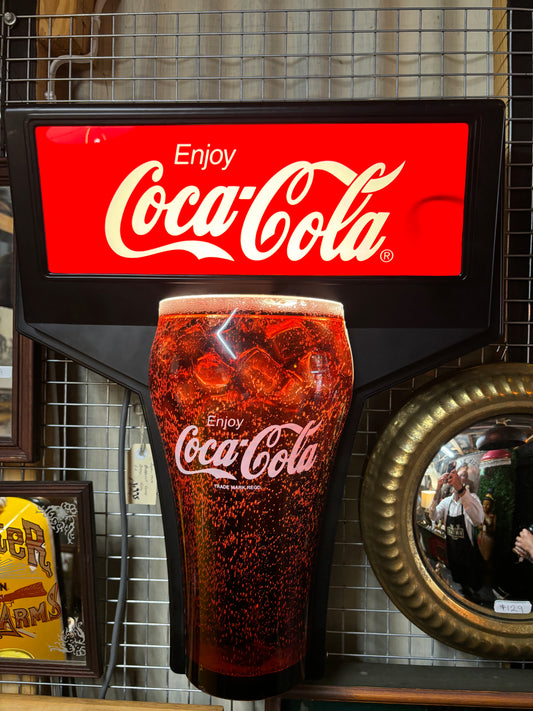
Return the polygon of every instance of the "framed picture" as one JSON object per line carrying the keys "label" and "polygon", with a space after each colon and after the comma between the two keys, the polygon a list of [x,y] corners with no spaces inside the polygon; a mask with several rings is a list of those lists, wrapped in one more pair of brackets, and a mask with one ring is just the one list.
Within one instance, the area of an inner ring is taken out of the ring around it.
{"label": "framed picture", "polygon": [[101,667],[96,623],[94,579],[94,522],[92,488],[91,482],[0,482],[0,674],[5,673],[83,677],[98,677],[101,672]]}
{"label": "framed picture", "polygon": [[19,335],[14,328],[14,300],[15,264],[11,194],[6,159],[0,158],[0,462],[31,462],[38,458],[37,424],[39,404],[36,378],[37,356],[34,342]]}

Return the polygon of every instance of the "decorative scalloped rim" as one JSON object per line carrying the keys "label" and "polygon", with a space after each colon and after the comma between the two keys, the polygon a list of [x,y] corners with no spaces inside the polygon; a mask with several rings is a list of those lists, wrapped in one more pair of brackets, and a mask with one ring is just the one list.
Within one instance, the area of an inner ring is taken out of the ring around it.
{"label": "decorative scalloped rim", "polygon": [[420,392],[393,417],[382,434],[372,454],[364,476],[361,494],[361,523],[363,540],[370,563],[383,588],[398,608],[424,632],[449,645],[464,651],[489,658],[516,660],[533,659],[533,615],[510,617],[484,614],[480,608],[442,589],[427,568],[418,550],[413,521],[413,507],[422,476],[441,445],[472,424],[497,415],[521,413],[533,415],[533,365],[500,363],[480,366],[462,371]]}

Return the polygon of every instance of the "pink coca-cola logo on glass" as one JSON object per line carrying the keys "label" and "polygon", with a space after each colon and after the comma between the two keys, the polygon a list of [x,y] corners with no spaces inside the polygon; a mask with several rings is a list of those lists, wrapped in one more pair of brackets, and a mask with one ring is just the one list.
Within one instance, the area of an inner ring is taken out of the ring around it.
{"label": "pink coca-cola logo on glass", "polygon": [[354,275],[459,275],[461,262],[468,127],[465,123],[409,123],[345,124],[272,124],[101,126],[37,127],[36,134],[49,271],[54,274],[128,274],[189,275],[208,274],[349,276]]}
{"label": "pink coca-cola logo on glass", "polygon": [[[198,438],[198,427],[190,424],[180,432],[175,449],[175,462],[180,473],[191,475],[201,473],[206,473],[217,479],[238,479],[228,470],[236,465],[245,480],[254,480],[263,475],[274,478],[284,471],[290,474],[299,474],[311,470],[316,458],[317,442],[309,442],[310,438],[320,429],[320,423],[312,421],[303,426],[293,423],[275,424],[266,427],[252,438],[237,438],[225,439],[220,442],[213,438],[202,441]],[[294,434],[294,441],[290,449],[273,450],[279,442],[283,430],[288,430]],[[243,421],[235,417],[236,427]]]}

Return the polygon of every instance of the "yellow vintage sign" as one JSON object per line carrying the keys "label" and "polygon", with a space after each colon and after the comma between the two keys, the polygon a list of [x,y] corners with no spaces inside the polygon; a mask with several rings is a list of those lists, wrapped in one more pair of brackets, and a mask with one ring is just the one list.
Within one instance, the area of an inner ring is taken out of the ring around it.
{"label": "yellow vintage sign", "polygon": [[0,657],[31,657],[42,660],[65,661],[62,612],[57,565],[52,531],[45,513],[37,504],[29,500],[12,496],[0,497]]}

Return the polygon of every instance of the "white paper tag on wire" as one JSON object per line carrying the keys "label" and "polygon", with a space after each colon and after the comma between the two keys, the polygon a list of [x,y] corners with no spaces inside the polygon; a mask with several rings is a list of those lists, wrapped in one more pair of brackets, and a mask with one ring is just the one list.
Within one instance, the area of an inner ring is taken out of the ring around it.
{"label": "white paper tag on wire", "polygon": [[132,504],[155,505],[157,493],[156,475],[151,450],[148,444],[142,443],[132,445],[128,453],[128,465],[126,475],[127,493],[128,503]]}

